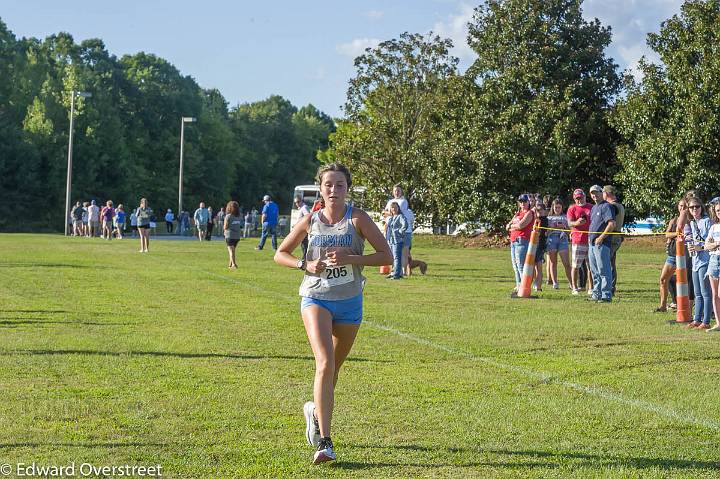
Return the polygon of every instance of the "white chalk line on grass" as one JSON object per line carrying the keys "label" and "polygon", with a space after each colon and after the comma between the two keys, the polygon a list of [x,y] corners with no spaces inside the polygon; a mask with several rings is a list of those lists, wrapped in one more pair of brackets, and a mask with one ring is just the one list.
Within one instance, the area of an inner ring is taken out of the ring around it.
{"label": "white chalk line on grass", "polygon": [[[421,345],[444,352],[484,363],[494,368],[511,372],[523,376],[538,380],[548,384],[555,384],[587,395],[622,404],[680,422],[718,431],[720,431],[720,422],[705,418],[696,416],[690,413],[655,404],[644,400],[628,397],[597,386],[590,386],[554,378],[551,374],[537,371],[520,366],[500,362],[488,357],[479,356],[463,350],[450,347],[388,326],[365,319],[363,319],[363,324],[384,332],[390,333]],[[208,271],[204,270],[207,275],[246,287],[262,293],[271,295],[293,303],[298,301],[289,299],[287,295],[249,283]]]}

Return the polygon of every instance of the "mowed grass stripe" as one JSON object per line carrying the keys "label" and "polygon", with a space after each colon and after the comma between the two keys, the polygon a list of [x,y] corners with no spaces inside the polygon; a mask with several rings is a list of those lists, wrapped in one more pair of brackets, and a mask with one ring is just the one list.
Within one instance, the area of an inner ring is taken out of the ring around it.
{"label": "mowed grass stripe", "polygon": [[[547,291],[539,301],[511,303],[507,298],[510,283],[493,279],[510,275],[506,252],[431,248],[421,239],[415,252],[431,261],[431,276],[391,285],[368,269],[366,326],[383,325],[451,349],[447,352],[373,327],[363,329],[341,379],[334,433],[342,461],[321,471],[308,465],[309,450],[303,445],[300,406],[310,396],[313,363],[298,314],[298,273],[273,266],[270,252],[252,252],[253,243],[243,241],[240,252],[241,270],[227,273],[225,245],[152,241],[150,255],[137,254],[137,241],[108,243],[43,236],[1,235],[1,292],[6,327],[1,328],[0,421],[9,426],[0,441],[0,454],[13,460],[65,461],[71,457],[115,463],[158,460],[173,477],[435,477],[713,477],[719,467],[713,431],[567,388],[556,381],[596,384],[668,407],[696,411],[699,417],[714,417],[706,404],[718,380],[706,373],[687,374],[688,359],[694,369],[717,368],[712,339],[671,328],[648,312],[657,272],[646,265],[661,262],[660,254],[628,248],[628,273],[642,292],[624,296],[603,320],[567,313],[587,306],[563,291]],[[553,376],[551,382],[484,364],[477,357]],[[40,263],[87,267],[35,266]]]}

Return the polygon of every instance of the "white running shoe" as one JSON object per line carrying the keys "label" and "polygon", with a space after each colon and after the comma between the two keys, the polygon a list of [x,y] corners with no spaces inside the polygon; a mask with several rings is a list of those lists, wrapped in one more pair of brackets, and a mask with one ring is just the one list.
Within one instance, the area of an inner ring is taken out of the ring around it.
{"label": "white running shoe", "polygon": [[558,288],[559,290],[559,285],[558,283],[554,283],[553,285],[553,289],[557,290]]}
{"label": "white running shoe", "polygon": [[306,423],[306,438],[309,445],[313,447],[318,447],[320,436],[319,425],[314,415],[315,407],[313,402],[309,401],[304,404],[303,411]]}
{"label": "white running shoe", "polygon": [[325,462],[332,461],[336,459],[336,455],[333,449],[332,441],[328,438],[321,438],[316,451],[314,455],[313,464],[317,465]]}
{"label": "white running shoe", "polygon": [[575,289],[572,290],[572,295],[579,295],[579,290]]}

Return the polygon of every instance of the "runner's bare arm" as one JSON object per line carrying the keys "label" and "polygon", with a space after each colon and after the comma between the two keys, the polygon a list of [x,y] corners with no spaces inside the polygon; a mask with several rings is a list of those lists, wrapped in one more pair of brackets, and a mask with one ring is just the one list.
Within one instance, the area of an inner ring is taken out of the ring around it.
{"label": "runner's bare arm", "polygon": [[307,215],[302,218],[299,221],[282,242],[274,256],[274,260],[277,264],[293,268],[297,268],[297,264],[298,258],[294,257],[292,253],[300,244],[307,235],[308,228],[312,215]]}

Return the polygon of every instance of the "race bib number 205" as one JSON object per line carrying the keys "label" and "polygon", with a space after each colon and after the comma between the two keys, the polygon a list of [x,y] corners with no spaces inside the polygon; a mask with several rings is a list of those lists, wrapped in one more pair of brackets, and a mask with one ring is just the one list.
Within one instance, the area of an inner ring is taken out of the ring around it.
{"label": "race bib number 205", "polygon": [[336,286],[354,281],[354,273],[351,265],[345,265],[341,266],[328,267],[323,271],[321,273],[321,286],[328,287]]}

